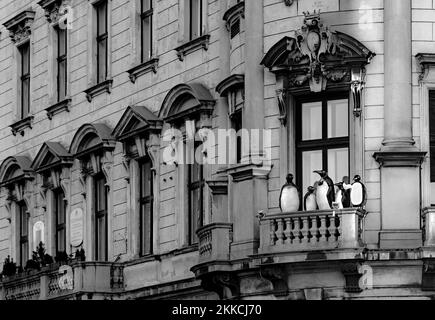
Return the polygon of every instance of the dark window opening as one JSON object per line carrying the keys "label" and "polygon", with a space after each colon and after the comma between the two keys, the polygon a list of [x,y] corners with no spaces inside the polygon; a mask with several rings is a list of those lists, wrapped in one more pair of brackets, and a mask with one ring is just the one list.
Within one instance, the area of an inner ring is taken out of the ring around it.
{"label": "dark window opening", "polygon": [[231,39],[232,39],[240,33],[240,19],[236,19],[231,25],[230,32]]}
{"label": "dark window opening", "polygon": [[243,128],[242,123],[242,110],[240,109],[235,112],[234,113],[231,117],[232,128],[236,131],[237,135],[236,140],[236,159],[237,163],[241,163],[242,155],[242,140],[241,129]]}
{"label": "dark window opening", "polygon": [[153,11],[152,0],[141,0],[141,16],[140,14],[141,20],[141,62],[148,61],[152,56],[153,45],[152,40],[153,32],[152,27],[153,29],[153,20],[152,22],[153,15]]}
{"label": "dark window opening", "polygon": [[154,198],[153,189],[153,177],[151,160],[147,158],[139,163],[140,177],[140,219],[139,223],[140,229],[140,255],[142,256],[149,255],[153,253],[153,202]]}
{"label": "dark window opening", "polygon": [[100,173],[94,177],[95,201],[94,209],[95,219],[95,259],[98,261],[107,261],[108,257],[108,231],[107,233],[108,225],[108,188],[106,185],[106,180],[103,174]]}
{"label": "dark window opening", "polygon": [[21,90],[21,108],[20,112],[21,120],[25,118],[29,115],[30,111],[30,44],[27,42],[19,47],[19,50],[21,58],[21,72],[20,76]]}
{"label": "dark window opening", "polygon": [[63,28],[56,27],[57,39],[58,40],[57,57],[57,101],[61,101],[65,99],[67,91],[67,33],[66,29],[61,29]]}
{"label": "dark window opening", "polygon": [[20,265],[25,268],[26,263],[29,258],[29,239],[28,230],[29,232],[28,226],[29,220],[27,211],[27,207],[24,202],[19,202],[21,203],[17,203],[18,209],[19,238],[20,254]]}
{"label": "dark window opening", "polygon": [[108,52],[107,43],[108,39],[107,18],[107,5],[106,1],[102,1],[96,5],[97,17],[97,35],[96,39],[97,45],[97,82],[99,83],[105,81],[107,77],[107,62]]}
{"label": "dark window opening", "polygon": [[[198,243],[198,238],[196,234],[196,231],[203,226],[204,220],[204,194],[205,190],[204,167],[201,163],[200,165],[196,160],[193,163],[188,165],[188,194],[189,216],[189,244],[192,245]],[[195,142],[195,146],[194,150],[198,150],[202,144],[199,142]]]}
{"label": "dark window opening", "polygon": [[66,208],[65,195],[62,189],[59,188],[54,191],[54,204],[55,214],[54,212],[55,220],[55,242],[56,254],[60,252],[66,252]]}
{"label": "dark window opening", "polygon": [[190,18],[189,25],[189,39],[192,40],[202,36],[203,14],[203,5],[202,0],[189,0],[189,14]]}

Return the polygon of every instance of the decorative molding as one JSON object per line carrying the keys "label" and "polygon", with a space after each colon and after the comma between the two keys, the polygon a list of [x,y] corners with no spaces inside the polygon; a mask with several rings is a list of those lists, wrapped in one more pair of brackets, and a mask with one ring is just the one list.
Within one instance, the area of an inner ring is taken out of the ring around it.
{"label": "decorative molding", "polygon": [[206,35],[201,36],[181,45],[174,49],[177,51],[177,55],[180,61],[184,61],[184,57],[188,54],[195,51],[199,49],[203,49],[207,51],[209,46],[210,39],[210,35],[206,33]]}
{"label": "decorative molding", "polygon": [[426,77],[430,68],[435,66],[435,54],[433,53],[419,53],[414,57],[418,60],[417,61],[420,66],[420,70],[419,81],[423,81]]}
{"label": "decorative molding", "polygon": [[84,91],[86,93],[86,97],[88,101],[88,102],[92,102],[93,98],[105,92],[109,93],[110,95],[113,83],[113,79],[108,79],[106,80],[101,82],[90,87]]}
{"label": "decorative molding", "polygon": [[354,116],[358,118],[361,116],[362,110],[362,92],[364,88],[365,82],[364,83],[365,73],[365,68],[363,68],[356,70],[352,70],[352,74],[351,78],[350,89],[353,99],[354,104],[354,108],[353,112]]}
{"label": "decorative molding", "polygon": [[16,136],[18,132],[21,136],[24,136],[26,127],[27,128],[32,129],[32,126],[34,117],[35,116],[31,115],[23,119],[17,121],[11,125],[10,126],[12,133],[15,137]]}
{"label": "decorative molding", "polygon": [[360,267],[359,269],[360,264],[356,262],[352,263],[347,263],[342,266],[341,271],[345,278],[345,291],[349,293],[356,293],[361,292],[364,290],[360,287],[359,283],[360,279],[363,274],[361,273],[360,272]]}
{"label": "decorative molding", "polygon": [[425,158],[426,152],[412,151],[387,151],[383,152],[377,152],[372,155],[378,163],[383,167],[420,167]]}
{"label": "decorative molding", "polygon": [[288,100],[288,93],[286,89],[278,89],[276,91],[280,115],[279,119],[282,126],[285,126],[287,122],[287,118]]}
{"label": "decorative molding", "polygon": [[245,1],[240,1],[231,7],[224,13],[223,20],[226,21],[226,26],[228,31],[230,31],[230,27],[236,19],[240,17],[245,18]]}
{"label": "decorative molding", "polygon": [[[2,163],[0,167],[0,187],[9,187],[15,184],[24,182],[28,180],[34,180],[34,172],[31,166],[32,162],[29,157],[25,156],[12,156],[5,159]],[[10,169],[14,168],[14,170]]]}
{"label": "decorative molding", "polygon": [[219,295],[220,299],[232,299],[236,298],[240,296],[240,286],[239,281],[237,277],[234,273],[222,271],[218,271],[220,272],[210,273],[202,277],[201,285],[205,290],[215,292]]}
{"label": "decorative molding", "polygon": [[28,40],[30,36],[31,32],[31,27],[35,18],[35,11],[32,10],[32,8],[28,8],[28,9],[20,13],[4,23],[5,28],[9,30],[9,35],[13,42],[18,45],[23,42]]}
{"label": "decorative molding", "polygon": [[157,73],[159,58],[153,58],[132,68],[126,71],[129,73],[129,78],[132,83],[136,83],[135,82],[138,77],[151,71],[155,74]]}
{"label": "decorative molding", "polygon": [[61,20],[61,18],[65,17],[67,15],[72,13],[68,11],[68,7],[70,4],[68,0],[42,0],[37,3],[37,4],[43,8],[45,12],[45,16],[48,22],[51,23],[55,23]]}
{"label": "decorative molding", "polygon": [[284,0],[285,5],[287,6],[291,6],[294,2],[294,0]]}
{"label": "decorative molding", "polygon": [[265,278],[272,283],[274,291],[273,293],[276,297],[283,296],[287,296],[289,288],[288,287],[288,274],[283,266],[271,266],[269,267],[261,267],[260,272],[260,276]]}
{"label": "decorative molding", "polygon": [[87,190],[86,186],[86,182],[88,175],[87,171],[83,168],[82,168],[79,175],[79,181],[81,188],[81,195],[85,198],[86,198]]}
{"label": "decorative molding", "polygon": [[350,75],[352,69],[362,68],[371,61],[375,54],[369,50],[362,44],[353,38],[343,33],[336,31],[332,32],[320,22],[320,12],[315,12],[312,14],[305,13],[304,25],[296,32],[296,38],[285,37],[278,42],[268,51],[261,63],[275,73],[286,72],[291,87],[301,87],[307,84],[312,92],[320,92],[326,89],[328,83],[333,84],[350,82]]}
{"label": "decorative molding", "polygon": [[130,167],[131,159],[127,156],[126,156],[124,151],[124,156],[122,158],[122,164],[124,168],[125,172],[125,176],[124,178],[127,182],[129,185],[131,177],[130,176]]}
{"label": "decorative molding", "polygon": [[112,152],[108,151],[106,151],[100,161],[101,161],[101,170],[103,173],[106,179],[106,186],[110,189],[112,188],[113,174],[113,156]]}
{"label": "decorative molding", "polygon": [[54,115],[62,112],[63,111],[70,112],[71,98],[67,98],[45,109],[48,119],[52,120],[52,119]]}
{"label": "decorative molding", "polygon": [[211,191],[212,194],[215,195],[227,195],[228,193],[228,179],[223,179],[221,180],[207,180],[206,182]]}

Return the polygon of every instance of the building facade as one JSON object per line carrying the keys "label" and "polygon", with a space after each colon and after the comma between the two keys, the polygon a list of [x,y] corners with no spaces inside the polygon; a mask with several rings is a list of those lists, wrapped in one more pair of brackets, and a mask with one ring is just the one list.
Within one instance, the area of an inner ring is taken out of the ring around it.
{"label": "building facade", "polygon": [[[228,0],[0,0],[0,261],[4,262],[0,288],[0,299],[322,299],[433,298],[435,294],[435,210],[431,209],[435,200],[435,161],[430,159],[435,143],[435,2],[428,0],[279,0],[248,1]],[[366,199],[359,205],[340,207],[339,202],[305,211],[304,194],[319,178],[315,170],[325,170],[334,181],[349,183],[358,175],[366,188]],[[288,213],[280,210],[280,192],[290,172],[300,192],[299,209]]]}

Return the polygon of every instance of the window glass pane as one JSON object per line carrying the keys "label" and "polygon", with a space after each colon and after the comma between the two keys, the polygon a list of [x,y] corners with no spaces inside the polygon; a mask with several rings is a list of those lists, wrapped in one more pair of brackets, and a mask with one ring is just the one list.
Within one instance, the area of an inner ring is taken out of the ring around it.
{"label": "window glass pane", "polygon": [[21,205],[20,208],[20,212],[21,230],[21,236],[27,236],[28,234],[28,220],[27,216],[26,209],[25,205]]}
{"label": "window glass pane", "polygon": [[57,199],[57,224],[59,225],[64,223],[65,221],[65,212],[64,195],[63,191],[58,191],[56,195]]}
{"label": "window glass pane", "polygon": [[58,56],[61,56],[66,54],[66,33],[65,29],[57,28],[58,38]]}
{"label": "window glass pane", "polygon": [[28,43],[26,44],[25,44],[20,47],[22,62],[22,75],[28,74],[30,70],[30,54],[29,49],[30,47]]}
{"label": "window glass pane", "polygon": [[57,231],[57,252],[61,252],[65,251],[65,229],[61,229]]}
{"label": "window glass pane", "polygon": [[202,213],[201,212],[201,204],[200,193],[200,189],[195,189],[191,191],[191,222],[190,220],[191,228],[191,244],[196,243],[197,243],[197,239],[196,230],[198,229],[199,223],[199,218]]}
{"label": "window glass pane", "polygon": [[151,217],[152,205],[151,201],[143,204],[141,208],[142,212],[141,225],[141,237],[142,241],[141,243],[142,249],[141,251],[142,255],[149,254],[151,253],[152,235],[152,221]]}
{"label": "window glass pane", "polygon": [[59,66],[58,73],[58,97],[59,101],[64,99],[66,95],[66,60],[62,60],[64,61],[60,61],[58,65]]}
{"label": "window glass pane", "polygon": [[322,102],[313,102],[309,103],[302,103],[302,140],[311,140],[322,139]]}
{"label": "window glass pane", "polygon": [[317,150],[315,151],[308,151],[302,153],[302,173],[303,191],[307,190],[308,186],[312,186],[315,182],[319,180],[319,176],[315,173],[312,172],[315,170],[321,170],[323,166],[322,159],[322,150]]}
{"label": "window glass pane", "polygon": [[107,58],[107,39],[103,39],[99,41],[98,46],[98,82],[102,82],[102,81],[106,80],[106,76]]}
{"label": "window glass pane", "polygon": [[106,256],[106,217],[102,216],[97,219],[97,233],[98,241],[97,239],[98,246],[97,251],[98,249],[97,255],[97,259],[101,261],[105,261],[107,257]]}
{"label": "window glass pane", "polygon": [[106,9],[107,11],[107,6],[105,1],[102,1],[97,7],[97,19],[98,23],[97,24],[97,35],[101,35],[106,33],[106,24],[107,14]]}
{"label": "window glass pane", "polygon": [[200,36],[201,34],[201,0],[190,0],[190,39],[194,39]]}
{"label": "window glass pane", "polygon": [[349,157],[348,148],[343,148],[339,149],[328,149],[328,174],[335,183],[338,182],[343,181],[343,177],[349,177]]}
{"label": "window glass pane", "polygon": [[152,55],[152,45],[151,41],[152,35],[152,16],[148,16],[142,19],[142,61],[146,61],[150,59]]}
{"label": "window glass pane", "polygon": [[28,242],[26,241],[27,242],[22,242],[20,248],[20,257],[21,263],[20,263],[23,268],[25,266],[28,259]]}
{"label": "window glass pane", "polygon": [[328,138],[343,137],[348,137],[348,99],[343,99],[341,100],[336,100],[328,101],[327,107],[328,109],[327,115],[328,119]]}
{"label": "window glass pane", "polygon": [[145,12],[151,9],[152,9],[152,0],[141,0],[142,12]]}
{"label": "window glass pane", "polygon": [[27,78],[23,80],[22,81],[22,115],[21,113],[23,119],[24,118],[28,116],[29,110],[30,90],[30,80],[31,79]]}

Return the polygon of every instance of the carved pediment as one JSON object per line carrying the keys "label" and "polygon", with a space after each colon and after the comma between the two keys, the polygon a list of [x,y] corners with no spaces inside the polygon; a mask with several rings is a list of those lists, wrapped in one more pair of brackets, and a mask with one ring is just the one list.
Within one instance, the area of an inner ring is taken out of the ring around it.
{"label": "carved pediment", "polygon": [[278,42],[268,51],[261,64],[268,68],[273,72],[284,72],[288,73],[289,77],[290,86],[303,86],[309,84],[311,91],[316,92],[325,90],[328,82],[340,82],[345,81],[350,82],[350,73],[353,68],[363,68],[376,55],[358,41],[350,36],[337,31],[332,31],[321,23],[319,13],[314,12],[314,14],[305,13],[304,25],[296,33],[296,37],[285,37]]}
{"label": "carved pediment", "polygon": [[140,134],[147,131],[160,131],[162,128],[162,121],[147,108],[143,106],[129,106],[122,116],[120,120],[114,130],[112,134],[117,140],[122,141],[131,138]]}
{"label": "carved pediment", "polygon": [[89,158],[90,153],[101,153],[106,150],[112,150],[115,148],[116,142],[115,138],[112,135],[112,131],[106,124],[102,123],[90,124],[89,123],[81,126],[76,133],[72,141],[69,152],[73,157],[81,160],[85,158]]}
{"label": "carved pediment", "polygon": [[20,13],[7,21],[3,24],[9,32],[10,37],[14,43],[20,43],[29,39],[31,32],[31,26],[33,23],[35,16],[35,12],[30,7],[28,9]]}
{"label": "carved pediment", "polygon": [[41,172],[49,170],[53,168],[60,168],[64,166],[68,166],[72,165],[73,161],[71,154],[58,142],[45,142],[39,151],[32,164],[32,168],[37,172]]}
{"label": "carved pediment", "polygon": [[0,187],[7,186],[11,186],[18,183],[22,183],[26,181],[34,178],[33,171],[31,167],[31,161],[29,157],[25,156],[13,156],[8,158],[4,160],[0,166]]}

